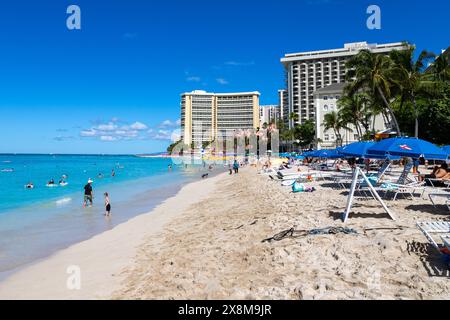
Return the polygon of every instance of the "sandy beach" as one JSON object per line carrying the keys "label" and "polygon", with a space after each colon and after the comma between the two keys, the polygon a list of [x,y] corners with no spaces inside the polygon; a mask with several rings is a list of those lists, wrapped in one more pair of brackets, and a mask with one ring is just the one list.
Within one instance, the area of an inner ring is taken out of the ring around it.
{"label": "sandy beach", "polygon": [[[224,174],[187,185],[174,197],[169,199],[150,213],[142,215],[110,231],[62,251],[47,259],[17,273],[0,285],[0,298],[5,299],[265,299],[450,299],[449,272],[415,225],[417,221],[438,220],[449,220],[448,210],[442,206],[435,209],[427,199],[402,199],[386,202],[397,217],[396,221],[391,220],[376,201],[358,199],[348,222],[344,225],[340,219],[346,205],[347,191],[335,189],[329,181],[311,182],[317,192],[294,194],[287,188],[263,175],[258,175],[255,168],[245,168],[240,174],[231,176]],[[319,228],[343,226],[354,229],[357,234],[305,235],[268,242],[261,241],[291,227],[301,232]],[[66,268],[72,264],[81,267],[82,290],[68,290]]]}

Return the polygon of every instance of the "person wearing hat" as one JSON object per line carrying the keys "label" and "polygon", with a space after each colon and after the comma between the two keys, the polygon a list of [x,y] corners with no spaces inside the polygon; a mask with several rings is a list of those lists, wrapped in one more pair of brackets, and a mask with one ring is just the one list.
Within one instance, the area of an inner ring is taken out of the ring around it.
{"label": "person wearing hat", "polygon": [[91,208],[93,204],[93,191],[92,184],[93,182],[90,178],[84,188],[84,202],[83,207],[86,207],[88,200],[90,203]]}

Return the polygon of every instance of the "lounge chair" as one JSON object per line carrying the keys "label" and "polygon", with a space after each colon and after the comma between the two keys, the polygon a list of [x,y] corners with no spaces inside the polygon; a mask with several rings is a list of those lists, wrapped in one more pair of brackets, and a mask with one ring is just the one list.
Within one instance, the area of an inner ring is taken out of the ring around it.
{"label": "lounge chair", "polygon": [[450,180],[446,179],[430,178],[426,178],[425,181],[430,183],[429,184],[434,188],[441,188],[446,189],[450,188]]}
{"label": "lounge chair", "polygon": [[436,197],[442,197],[446,198],[446,204],[449,210],[450,210],[450,192],[441,192],[437,193],[431,193],[428,195],[430,200],[435,208],[436,206],[434,199]]}
{"label": "lounge chair", "polygon": [[[379,184],[383,179],[386,173],[389,169],[391,164],[390,165],[390,161],[386,160],[375,175],[370,175],[368,178],[373,181],[373,183],[375,186]],[[345,189],[347,185],[352,183],[353,175],[353,173],[348,172],[350,173],[344,174],[337,174],[336,176],[335,183],[336,183],[343,189]],[[363,179],[362,179],[358,181],[358,183],[357,190],[363,192],[368,191],[368,187]]]}
{"label": "lounge chair", "polygon": [[[444,260],[448,265],[450,269],[450,222],[437,221],[435,222],[418,222],[417,225],[433,247],[444,257]],[[444,244],[440,245],[435,239],[434,236],[439,236]]]}
{"label": "lounge chair", "polygon": [[399,194],[405,194],[410,195],[412,199],[417,191],[421,191],[421,196],[422,198],[426,190],[425,182],[419,182],[409,176],[413,166],[412,162],[409,164],[405,165],[404,170],[398,178],[396,182],[385,181],[385,182],[376,188],[377,191],[381,191],[385,192],[385,197],[389,193],[394,193],[393,201],[395,201]]}

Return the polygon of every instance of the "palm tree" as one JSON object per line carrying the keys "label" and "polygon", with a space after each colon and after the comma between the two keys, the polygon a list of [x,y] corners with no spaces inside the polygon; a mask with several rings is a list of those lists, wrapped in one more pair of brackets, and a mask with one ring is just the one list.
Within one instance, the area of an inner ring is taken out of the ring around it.
{"label": "palm tree", "polygon": [[427,91],[426,87],[430,85],[430,81],[426,82],[423,76],[423,71],[427,60],[434,58],[434,54],[423,50],[416,61],[414,61],[414,56],[415,46],[408,46],[407,50],[399,51],[393,51],[390,53],[390,57],[394,64],[393,68],[392,77],[394,85],[398,87],[400,99],[400,105],[402,106],[405,101],[410,101],[414,107],[415,127],[415,137],[418,138],[419,132],[418,110],[416,100],[416,94],[421,91]]}
{"label": "palm tree", "polygon": [[332,129],[335,135],[336,139],[336,144],[337,146],[342,144],[342,138],[340,132],[342,128],[342,122],[338,114],[335,110],[331,112],[324,115],[324,120],[322,124],[324,126],[324,130],[326,131]]}
{"label": "palm tree", "polygon": [[394,125],[398,135],[401,135],[400,128],[392,108],[388,100],[391,96],[391,78],[393,70],[393,62],[388,56],[374,53],[368,50],[362,50],[348,61],[347,65],[348,71],[346,76],[348,81],[351,81],[347,88],[349,95],[352,95],[359,91],[370,92],[374,98],[379,97],[387,110]]}
{"label": "palm tree", "polygon": [[370,123],[371,117],[375,117],[378,111],[375,109],[374,104],[371,100],[368,94],[361,92],[351,95],[343,96],[338,102],[339,112],[341,120],[341,123],[346,130],[345,125],[349,124],[349,123],[353,124],[360,138],[364,136],[362,128],[364,128],[366,134],[370,131]]}
{"label": "palm tree", "polygon": [[297,113],[293,112],[289,114],[289,119],[294,123],[294,127],[296,124],[299,120],[299,115]]}
{"label": "palm tree", "polygon": [[427,77],[430,75],[433,80],[442,82],[446,81],[450,81],[450,71],[449,56],[445,54],[442,54],[437,57],[433,63],[432,62],[428,71],[425,75],[426,79],[431,77]]}

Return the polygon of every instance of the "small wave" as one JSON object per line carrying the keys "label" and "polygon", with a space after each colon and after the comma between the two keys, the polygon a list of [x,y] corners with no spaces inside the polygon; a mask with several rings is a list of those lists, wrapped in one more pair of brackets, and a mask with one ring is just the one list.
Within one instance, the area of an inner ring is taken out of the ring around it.
{"label": "small wave", "polygon": [[70,203],[72,200],[72,198],[63,198],[65,199],[61,199],[56,201],[56,205],[60,206],[63,205]]}

